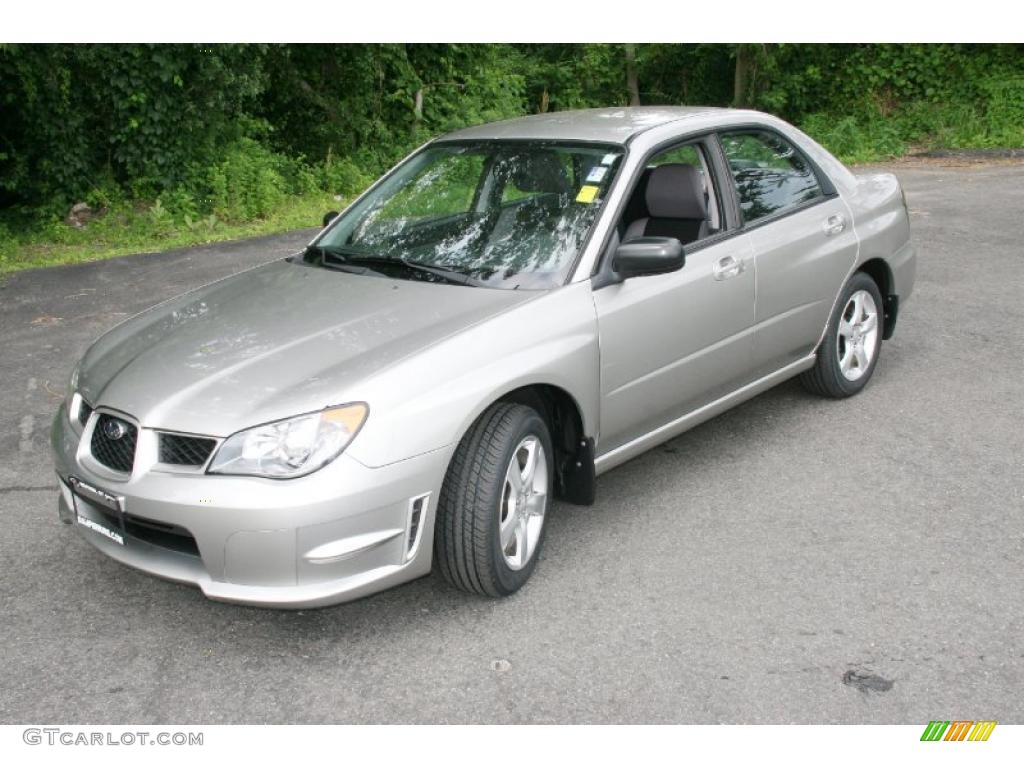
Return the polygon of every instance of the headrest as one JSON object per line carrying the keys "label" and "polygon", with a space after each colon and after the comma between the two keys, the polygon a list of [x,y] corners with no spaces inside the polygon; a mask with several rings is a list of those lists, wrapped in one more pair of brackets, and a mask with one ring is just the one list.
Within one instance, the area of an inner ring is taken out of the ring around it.
{"label": "headrest", "polygon": [[659,166],[652,169],[647,184],[645,195],[648,210],[651,217],[656,218],[689,219],[702,220],[707,219],[707,207],[701,174],[693,165],[673,163]]}
{"label": "headrest", "polygon": [[570,183],[565,166],[556,153],[544,151],[525,154],[513,158],[513,183],[521,192],[568,194],[570,190]]}

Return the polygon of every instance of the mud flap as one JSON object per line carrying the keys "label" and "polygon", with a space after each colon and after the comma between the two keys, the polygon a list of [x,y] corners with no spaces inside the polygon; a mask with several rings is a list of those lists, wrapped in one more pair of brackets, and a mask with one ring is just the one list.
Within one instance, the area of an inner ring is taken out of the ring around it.
{"label": "mud flap", "polygon": [[887,340],[893,336],[899,309],[899,297],[896,295],[889,295],[883,298],[883,309],[884,317],[883,334],[882,339]]}
{"label": "mud flap", "polygon": [[596,484],[594,440],[589,437],[578,442],[576,453],[567,457],[560,471],[561,497],[564,501],[574,504],[588,506],[595,502]]}

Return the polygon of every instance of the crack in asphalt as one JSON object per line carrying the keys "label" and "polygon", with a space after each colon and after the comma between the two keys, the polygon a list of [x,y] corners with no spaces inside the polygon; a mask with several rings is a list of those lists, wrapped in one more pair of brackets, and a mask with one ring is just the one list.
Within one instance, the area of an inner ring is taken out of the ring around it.
{"label": "crack in asphalt", "polygon": [[31,492],[54,491],[60,490],[57,485],[47,485],[45,486],[14,486],[0,487],[0,494],[15,492]]}

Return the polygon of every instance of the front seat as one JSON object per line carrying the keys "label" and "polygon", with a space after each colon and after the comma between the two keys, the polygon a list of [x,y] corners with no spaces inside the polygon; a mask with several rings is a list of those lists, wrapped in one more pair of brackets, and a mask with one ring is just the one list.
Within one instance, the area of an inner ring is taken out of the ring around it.
{"label": "front seat", "polygon": [[707,204],[701,174],[693,165],[679,163],[660,165],[651,169],[645,191],[645,200],[649,216],[632,221],[624,234],[623,242],[643,236],[674,237],[684,244],[691,243],[708,235],[709,231]]}
{"label": "front seat", "polygon": [[512,159],[513,164],[512,183],[521,193],[568,195],[571,191],[571,184],[564,164],[555,152],[543,151],[521,155]]}
{"label": "front seat", "polygon": [[492,243],[506,241],[537,230],[537,223],[546,216],[559,213],[563,210],[562,197],[571,194],[571,183],[565,167],[555,152],[543,151],[514,156],[505,161],[505,165],[498,171],[498,175],[509,174],[506,183],[528,197],[511,205],[503,206],[489,238]]}

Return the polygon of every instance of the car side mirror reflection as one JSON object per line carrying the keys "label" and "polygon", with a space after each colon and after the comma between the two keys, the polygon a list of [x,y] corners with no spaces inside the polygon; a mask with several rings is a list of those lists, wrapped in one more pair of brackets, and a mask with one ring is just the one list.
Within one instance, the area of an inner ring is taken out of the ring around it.
{"label": "car side mirror reflection", "polygon": [[325,213],[323,217],[322,225],[325,229],[339,214],[339,211],[330,211]]}
{"label": "car side mirror reflection", "polygon": [[622,279],[639,276],[661,274],[676,271],[685,265],[685,250],[679,239],[668,237],[639,237],[620,244],[615,250],[612,267],[615,272]]}

